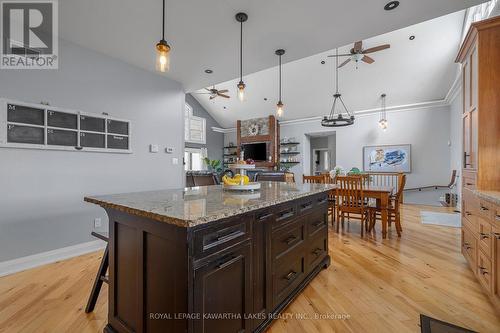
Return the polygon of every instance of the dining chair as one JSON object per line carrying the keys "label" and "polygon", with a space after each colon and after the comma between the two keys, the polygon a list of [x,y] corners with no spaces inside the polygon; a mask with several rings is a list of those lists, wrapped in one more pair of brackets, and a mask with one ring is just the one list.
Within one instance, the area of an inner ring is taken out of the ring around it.
{"label": "dining chair", "polygon": [[[336,218],[336,190],[334,189],[328,193],[328,218],[330,218],[332,222],[332,226],[336,225],[335,224]],[[335,184],[336,182],[336,177],[332,178],[329,173],[325,173],[324,176],[324,182],[327,184]]]}
{"label": "dining chair", "polygon": [[[403,195],[404,188],[406,183],[406,175],[402,173],[398,175],[398,188],[396,193],[390,197],[388,209],[388,222],[389,228],[394,220],[398,237],[401,237],[402,228],[401,223],[401,214],[400,212]],[[381,218],[381,210],[378,204],[368,206],[369,214],[369,221],[370,219],[369,231],[372,231],[374,227],[377,220]]]}
{"label": "dining chair", "polygon": [[314,183],[321,184],[325,183],[325,177],[324,175],[310,176],[303,175],[303,183]]}
{"label": "dining chair", "polygon": [[93,311],[95,307],[103,282],[108,284],[108,278],[106,274],[109,264],[109,252],[108,248],[109,238],[109,234],[104,232],[100,233],[100,232],[91,231],[91,235],[102,240],[106,242],[105,250],[101,261],[100,266],[97,272],[91,292],[85,309],[85,313],[89,313]]}
{"label": "dining chair", "polygon": [[353,214],[357,216],[361,223],[361,237],[363,237],[365,229],[368,230],[368,212],[363,190],[363,185],[364,181],[362,176],[336,176],[336,182],[337,186],[336,193],[336,199],[337,220],[336,231],[339,232],[340,222],[344,228],[345,215],[348,214],[348,224]]}

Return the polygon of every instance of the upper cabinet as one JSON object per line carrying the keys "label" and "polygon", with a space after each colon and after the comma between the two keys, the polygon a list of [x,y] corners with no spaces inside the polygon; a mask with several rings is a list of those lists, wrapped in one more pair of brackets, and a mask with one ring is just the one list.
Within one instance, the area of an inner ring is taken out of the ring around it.
{"label": "upper cabinet", "polygon": [[496,17],[472,24],[460,49],[456,62],[462,63],[463,121],[463,169],[476,175],[478,189],[500,190],[500,179],[498,169],[500,162],[500,23],[500,17]]}

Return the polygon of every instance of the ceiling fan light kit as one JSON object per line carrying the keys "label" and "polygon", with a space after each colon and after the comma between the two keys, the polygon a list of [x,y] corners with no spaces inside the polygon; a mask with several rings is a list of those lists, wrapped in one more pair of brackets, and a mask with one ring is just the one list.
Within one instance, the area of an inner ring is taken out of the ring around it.
{"label": "ceiling fan light kit", "polygon": [[167,72],[170,67],[170,54],[171,48],[165,39],[165,0],[163,0],[162,15],[162,39],[157,43],[155,47],[156,51],[156,70],[160,72]]}
{"label": "ceiling fan light kit", "polygon": [[[338,49],[336,49],[336,58],[335,69],[336,77],[335,75],[336,88],[336,92],[333,96],[333,103],[330,114],[322,119],[321,124],[324,127],[339,127],[348,126],[354,124],[355,119],[354,114],[349,111],[345,104],[339,91],[338,84],[338,68],[339,70],[338,61]],[[339,110],[337,112],[337,105]],[[342,111],[340,108],[341,106],[343,109]]]}
{"label": "ceiling fan light kit", "polygon": [[283,114],[284,110],[284,105],[282,101],[282,65],[281,56],[285,54],[285,50],[281,49],[275,50],[275,54],[278,55],[279,59],[279,100],[277,104],[277,109],[276,111],[277,117],[281,118]]}
{"label": "ceiling fan light kit", "polygon": [[246,85],[243,81],[243,55],[242,57],[243,51],[243,22],[246,22],[249,16],[245,13],[241,12],[236,14],[235,18],[240,24],[240,80],[238,84],[237,83],[238,93],[238,97],[240,101],[244,101],[245,99],[245,89]]}

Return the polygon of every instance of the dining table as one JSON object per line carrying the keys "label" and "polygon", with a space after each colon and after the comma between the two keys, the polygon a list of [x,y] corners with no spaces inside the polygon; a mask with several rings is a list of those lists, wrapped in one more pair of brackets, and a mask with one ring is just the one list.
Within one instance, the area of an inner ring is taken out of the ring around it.
{"label": "dining table", "polygon": [[[368,198],[372,198],[377,200],[377,206],[380,207],[381,218],[382,228],[382,237],[383,239],[387,238],[388,217],[388,213],[389,199],[395,188],[391,186],[382,186],[372,185],[368,184],[363,187],[363,195]],[[336,191],[337,185],[333,185],[336,187],[331,191]]]}

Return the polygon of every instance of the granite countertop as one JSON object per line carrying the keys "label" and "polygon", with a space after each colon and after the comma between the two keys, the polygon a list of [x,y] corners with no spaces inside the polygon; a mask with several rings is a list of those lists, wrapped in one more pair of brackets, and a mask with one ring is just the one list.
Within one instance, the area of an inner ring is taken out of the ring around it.
{"label": "granite countertop", "polygon": [[105,208],[112,208],[131,214],[145,217],[183,227],[192,227],[213,221],[285,202],[330,190],[334,186],[327,184],[305,184],[270,182],[261,182],[261,190],[253,192],[236,192],[223,190],[222,185],[206,186],[177,189],[95,196],[88,196],[84,198],[85,201],[99,205]]}
{"label": "granite countertop", "polygon": [[474,192],[479,198],[495,203],[496,205],[500,205],[500,191],[495,191],[479,190],[475,190]]}

